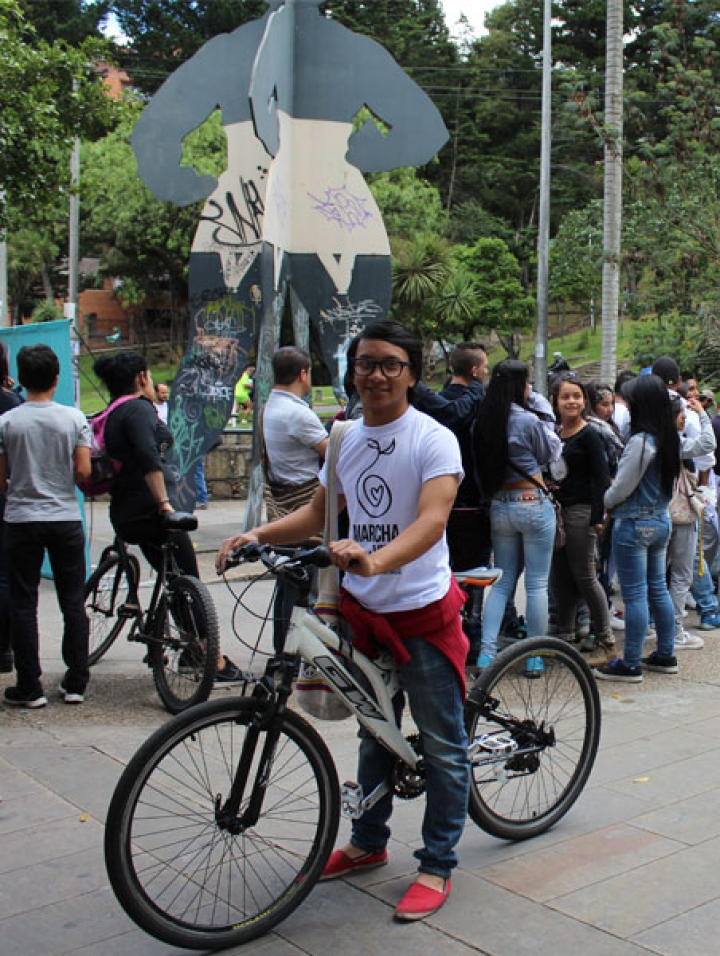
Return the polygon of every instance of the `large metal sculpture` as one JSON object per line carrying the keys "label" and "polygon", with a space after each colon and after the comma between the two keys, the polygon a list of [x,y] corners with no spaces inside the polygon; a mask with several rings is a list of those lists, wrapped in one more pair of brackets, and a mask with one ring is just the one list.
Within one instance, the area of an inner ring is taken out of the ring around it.
{"label": "large metal sculpture", "polygon": [[[319,14],[319,0],[270,0],[267,15],[211,40],[164,83],[141,115],[132,137],[140,174],[156,197],[184,206],[207,197],[191,250],[189,283],[191,318],[189,346],[171,392],[170,411],[183,507],[193,507],[195,464],[216,441],[231,414],[234,387],[253,348],[257,348],[256,405],[262,406],[270,387],[270,360],[278,341],[283,310],[289,295],[296,343],[308,348],[311,322],[317,328],[320,347],[337,393],[341,393],[346,343],[368,320],[386,316],[391,298],[390,249],[380,213],[361,173],[426,163],[446,141],[447,132],[438,110],[380,45]],[[181,165],[183,139],[218,107],[227,136],[228,164],[219,181]],[[251,509],[258,504],[256,469]]]}

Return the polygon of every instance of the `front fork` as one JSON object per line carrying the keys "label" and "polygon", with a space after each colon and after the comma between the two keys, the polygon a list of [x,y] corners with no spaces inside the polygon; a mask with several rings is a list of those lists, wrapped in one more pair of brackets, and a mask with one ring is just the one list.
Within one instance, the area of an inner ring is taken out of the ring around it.
{"label": "front fork", "polygon": [[[218,826],[234,835],[238,835],[255,826],[260,815],[284,719],[288,699],[292,691],[292,683],[297,674],[298,661],[295,657],[271,662],[263,679],[256,684],[251,698],[257,702],[257,708],[248,727],[234,779],[227,799],[223,804],[222,795],[217,795],[215,802],[215,818]],[[253,778],[250,777],[260,738],[264,732],[265,739]],[[240,809],[250,785],[249,798],[242,813]]]}

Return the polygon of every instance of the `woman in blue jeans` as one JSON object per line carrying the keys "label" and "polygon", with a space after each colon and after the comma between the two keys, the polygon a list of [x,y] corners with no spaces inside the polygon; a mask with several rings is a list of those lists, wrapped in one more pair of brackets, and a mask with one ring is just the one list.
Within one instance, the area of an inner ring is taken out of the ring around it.
{"label": "woman in blue jeans", "polygon": [[[527,636],[532,638],[546,634],[548,613],[548,584],[555,532],[555,514],[553,506],[543,488],[543,469],[560,455],[560,442],[551,425],[544,423],[525,406],[530,389],[527,365],[511,358],[496,365],[479,413],[474,434],[474,455],[483,496],[491,499],[490,518],[494,564],[505,572],[501,580],[492,588],[483,613],[481,650],[478,660],[478,668],[486,668],[496,654],[498,636],[507,600],[514,592],[519,575],[525,567]],[[532,658],[528,663],[529,670],[538,674],[543,668],[540,658]]]}
{"label": "woman in blue jeans", "polygon": [[[674,609],[666,582],[666,553],[672,527],[668,508],[680,464],[679,438],[667,388],[661,379],[654,375],[644,375],[632,380],[622,391],[630,410],[631,436],[621,457],[615,482],[605,494],[605,507],[614,519],[612,546],[619,581],[625,605],[625,643],[624,656],[594,670],[597,679],[638,683],[642,681],[643,666],[649,670],[669,674],[676,673],[678,669],[674,649],[675,623]],[[647,657],[641,658],[649,620],[648,607],[655,622],[658,647]]]}

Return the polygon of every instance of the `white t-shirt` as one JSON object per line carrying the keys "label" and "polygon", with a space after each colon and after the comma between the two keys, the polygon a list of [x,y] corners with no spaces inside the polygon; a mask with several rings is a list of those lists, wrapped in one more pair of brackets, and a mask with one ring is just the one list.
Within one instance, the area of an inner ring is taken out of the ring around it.
{"label": "white t-shirt", "polygon": [[[424,482],[443,475],[455,475],[459,484],[463,476],[460,449],[453,432],[411,406],[400,418],[385,426],[369,427],[362,419],[355,421],[345,434],[337,467],[338,489],[346,497],[350,526],[349,537],[363,545],[368,554],[390,542],[416,520],[419,498]],[[377,612],[401,611],[418,609],[444,597],[450,586],[451,575],[447,543],[444,536],[424,554],[395,572],[369,577],[362,577],[348,572],[343,579],[343,586],[366,607]],[[326,486],[326,465],[320,473],[320,481]]]}

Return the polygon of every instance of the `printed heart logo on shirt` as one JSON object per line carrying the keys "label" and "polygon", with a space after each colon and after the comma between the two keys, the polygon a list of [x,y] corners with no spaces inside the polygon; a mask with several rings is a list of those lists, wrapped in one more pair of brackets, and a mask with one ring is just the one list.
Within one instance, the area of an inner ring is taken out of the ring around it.
{"label": "printed heart logo on shirt", "polygon": [[383,478],[377,475],[367,475],[360,486],[360,503],[367,514],[374,518],[378,518],[387,513],[392,503],[392,494],[390,488]]}

